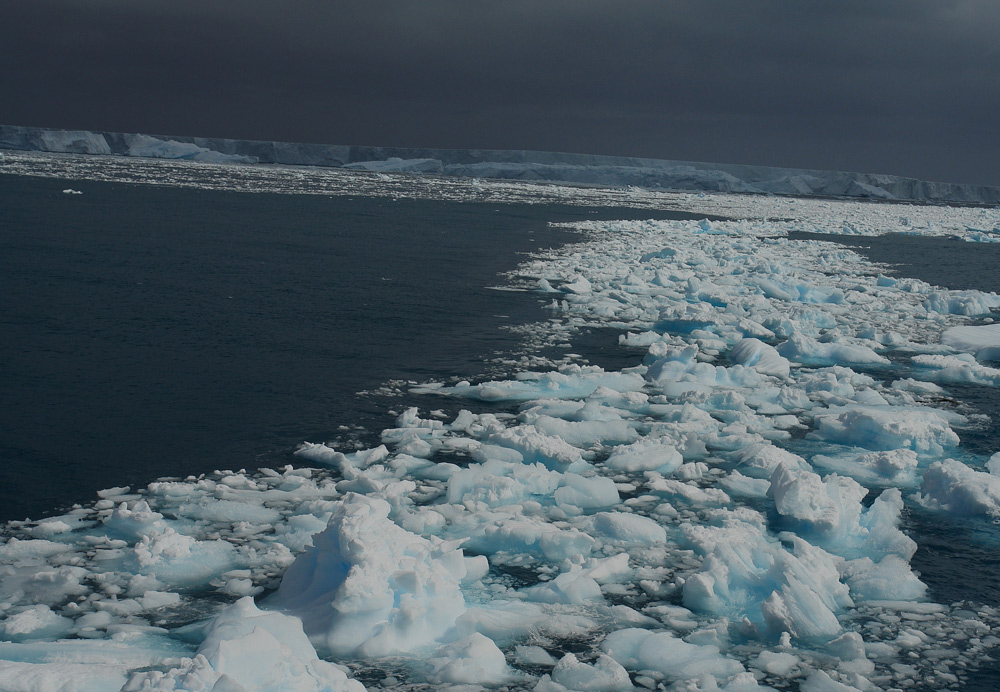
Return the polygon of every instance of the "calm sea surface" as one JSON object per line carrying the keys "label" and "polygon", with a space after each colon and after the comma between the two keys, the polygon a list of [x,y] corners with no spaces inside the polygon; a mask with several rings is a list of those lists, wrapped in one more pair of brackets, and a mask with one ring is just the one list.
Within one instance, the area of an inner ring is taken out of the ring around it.
{"label": "calm sea surface", "polygon": [[[519,338],[504,327],[548,318],[537,296],[490,289],[529,252],[577,240],[578,235],[546,225],[551,221],[604,218],[689,218],[684,215],[639,211],[305,195],[254,194],[0,175],[0,520],[38,518],[73,503],[92,501],[98,488],[145,483],[159,477],[293,463],[291,453],[302,440],[323,441],[347,434],[342,425],[376,434],[391,423],[390,409],[401,401],[356,394],[391,382],[477,375],[494,354],[512,351]],[[63,194],[70,186],[84,194]]]}

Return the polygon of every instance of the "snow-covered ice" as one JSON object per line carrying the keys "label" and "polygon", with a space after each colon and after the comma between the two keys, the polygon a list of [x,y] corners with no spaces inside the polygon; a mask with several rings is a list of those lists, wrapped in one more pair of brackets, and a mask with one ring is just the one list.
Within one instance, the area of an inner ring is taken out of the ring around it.
{"label": "snow-covered ice", "polygon": [[[788,240],[790,230],[959,233],[1000,223],[1000,211],[721,195],[705,196],[505,183],[392,178],[393,161],[380,162],[379,177],[342,171],[323,175],[341,193],[540,200],[663,206],[733,216],[731,221],[626,221],[577,223],[582,242],[529,257],[508,280],[548,304],[553,318],[530,329],[538,344],[564,343],[582,328],[613,327],[635,358],[629,367],[612,371],[568,357],[556,363],[539,356],[488,381],[423,382],[402,395],[409,401],[377,445],[360,450],[307,441],[296,457],[310,467],[210,474],[103,491],[95,504],[39,521],[10,523],[0,545],[0,688],[11,692],[53,690],[184,690],[201,691],[515,688],[548,691],[961,689],[967,672],[995,657],[1000,613],[989,603],[936,603],[910,563],[918,546],[907,533],[908,510],[989,522],[1000,515],[1000,456],[980,458],[961,445],[974,420],[948,402],[949,383],[1000,384],[990,362],[1000,341],[995,326],[971,324],[1000,306],[1000,296],[890,277],[852,251],[826,242]],[[171,171],[184,184],[184,164],[145,163],[130,172]],[[278,185],[274,169],[242,185]],[[434,413],[446,399],[457,414]],[[238,172],[219,173],[234,186]]]}
{"label": "snow-covered ice", "polygon": [[467,574],[462,550],[434,536],[429,540],[405,530],[388,518],[392,508],[387,501],[350,492],[337,506],[325,530],[313,536],[313,543],[286,571],[278,589],[268,603],[300,617],[307,633],[322,651],[339,656],[383,657],[426,647],[443,638],[466,608],[459,583]]}
{"label": "snow-covered ice", "polygon": [[976,326],[960,326],[952,327],[944,331],[942,335],[942,343],[958,350],[971,352],[975,354],[978,360],[1000,360],[1000,323]]}

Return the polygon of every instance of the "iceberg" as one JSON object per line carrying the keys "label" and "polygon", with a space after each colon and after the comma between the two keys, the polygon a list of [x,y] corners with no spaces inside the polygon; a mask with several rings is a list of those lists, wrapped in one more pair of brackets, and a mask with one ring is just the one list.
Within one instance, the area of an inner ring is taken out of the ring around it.
{"label": "iceberg", "polygon": [[178,141],[171,139],[162,139],[145,135],[125,135],[124,139],[127,144],[127,156],[198,161],[213,163],[255,163],[256,159],[249,157],[218,152],[192,143]]}
{"label": "iceberg", "polygon": [[414,159],[405,159],[397,157],[391,157],[385,160],[361,161],[344,164],[344,168],[352,170],[358,170],[387,173],[431,173],[440,174],[444,171],[441,161],[432,158]]}

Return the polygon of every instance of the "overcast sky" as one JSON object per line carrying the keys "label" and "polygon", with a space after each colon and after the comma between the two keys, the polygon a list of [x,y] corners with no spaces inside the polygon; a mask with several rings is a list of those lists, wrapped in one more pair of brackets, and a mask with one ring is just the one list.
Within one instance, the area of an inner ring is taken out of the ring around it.
{"label": "overcast sky", "polygon": [[672,2],[665,0],[82,0],[3,0],[0,4],[0,123],[117,131],[377,145],[552,150],[890,173],[935,180],[1000,184],[1000,3],[996,0],[745,0]]}

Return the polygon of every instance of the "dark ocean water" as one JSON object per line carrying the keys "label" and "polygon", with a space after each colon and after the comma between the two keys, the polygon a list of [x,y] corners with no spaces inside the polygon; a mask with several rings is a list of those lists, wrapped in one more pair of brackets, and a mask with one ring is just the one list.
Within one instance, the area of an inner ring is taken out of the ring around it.
{"label": "dark ocean water", "polygon": [[[391,382],[478,375],[492,355],[514,350],[519,338],[504,327],[548,318],[537,296],[490,289],[529,252],[577,240],[578,234],[548,227],[547,222],[602,218],[689,218],[679,214],[570,207],[227,192],[0,175],[0,520],[38,518],[73,503],[92,501],[98,488],[149,483],[154,478],[293,463],[291,453],[302,440],[325,441],[346,434],[340,426],[363,427],[370,439],[393,420],[388,411],[400,401],[356,394]],[[70,186],[83,195],[62,194]]]}
{"label": "dark ocean water", "polygon": [[875,237],[794,232],[788,236],[793,239],[830,241],[850,247],[874,262],[888,265],[887,274],[920,279],[934,285],[957,290],[975,289],[985,291],[1000,292],[1000,243],[986,243],[966,242],[956,238],[925,236],[895,233]]}

